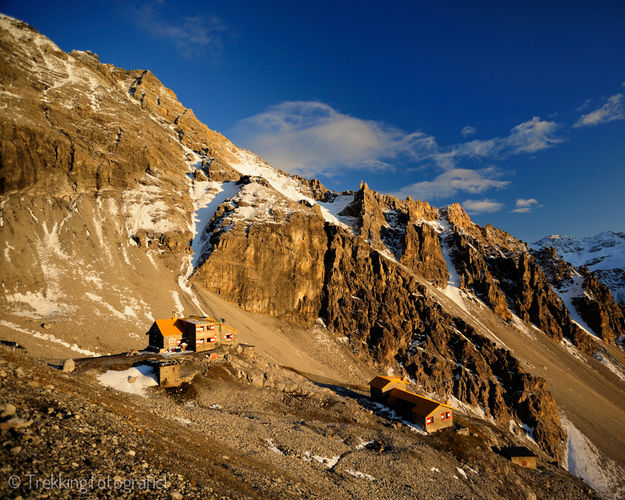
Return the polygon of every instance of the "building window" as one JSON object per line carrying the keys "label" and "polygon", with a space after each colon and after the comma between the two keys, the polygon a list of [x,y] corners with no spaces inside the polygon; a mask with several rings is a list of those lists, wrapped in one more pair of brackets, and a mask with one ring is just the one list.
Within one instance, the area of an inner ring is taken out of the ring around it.
{"label": "building window", "polygon": [[451,418],[451,412],[446,412],[446,417],[444,418],[449,419]]}
{"label": "building window", "polygon": [[196,342],[196,344],[200,344],[204,343],[204,339],[197,339]]}
{"label": "building window", "polygon": [[202,326],[196,326],[196,332],[199,332],[204,331],[204,327]]}
{"label": "building window", "polygon": [[445,420],[445,415],[443,412],[441,415],[441,420]]}
{"label": "building window", "polygon": [[434,420],[434,418],[432,417],[428,417],[426,420],[426,425],[428,425],[433,424]]}

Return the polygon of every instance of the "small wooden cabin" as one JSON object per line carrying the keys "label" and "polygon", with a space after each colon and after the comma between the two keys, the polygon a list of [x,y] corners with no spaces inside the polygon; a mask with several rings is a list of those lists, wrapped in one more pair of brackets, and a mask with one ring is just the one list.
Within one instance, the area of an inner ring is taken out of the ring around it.
{"label": "small wooden cabin", "polygon": [[369,382],[372,399],[379,401],[384,401],[389,391],[394,388],[405,389],[408,383],[408,382],[404,377],[394,376],[377,376]]}
{"label": "small wooden cabin", "polygon": [[501,454],[512,462],[520,466],[532,469],[537,469],[537,456],[526,447],[508,447],[501,449]]}
{"label": "small wooden cabin", "polygon": [[438,431],[453,426],[453,407],[447,404],[436,401],[403,389],[392,388],[387,395],[387,405],[404,415],[412,422],[418,425],[428,433]]}
{"label": "small wooden cabin", "polygon": [[185,326],[183,321],[175,317],[173,318],[163,319],[154,321],[148,333],[149,339],[149,346],[157,349],[160,351],[176,348],[181,346]]}
{"label": "small wooden cabin", "polygon": [[178,387],[182,382],[180,375],[180,364],[176,361],[172,360],[164,361],[151,360],[147,363],[153,368],[156,375],[159,386],[167,388],[172,387]]}

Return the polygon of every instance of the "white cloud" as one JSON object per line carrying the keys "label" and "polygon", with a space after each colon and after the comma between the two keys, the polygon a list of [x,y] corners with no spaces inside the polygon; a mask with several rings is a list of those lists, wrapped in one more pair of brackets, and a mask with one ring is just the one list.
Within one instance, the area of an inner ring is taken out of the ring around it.
{"label": "white cloud", "polygon": [[518,198],[515,203],[515,209],[511,210],[511,212],[516,213],[528,213],[532,211],[532,209],[542,207],[543,205],[539,203],[537,199],[533,198],[528,198],[526,199],[522,198]]}
{"label": "white cloud", "polygon": [[559,126],[556,122],[543,120],[538,117],[534,117],[530,120],[519,124],[512,128],[509,135],[504,137],[497,137],[486,140],[475,140],[455,145],[451,148],[453,156],[461,156],[479,158],[504,158],[524,153],[532,153],[549,148],[565,140],[554,135]]}
{"label": "white cloud", "polygon": [[491,199],[486,199],[476,200],[468,199],[461,203],[463,207],[469,214],[473,214],[475,215],[485,213],[491,213],[499,211],[503,208],[504,204]]}
{"label": "white cloud", "polygon": [[461,131],[461,135],[465,138],[476,133],[477,133],[477,128],[476,128],[472,126],[468,125],[464,127],[463,127]]}
{"label": "white cloud", "polygon": [[339,112],[324,103],[312,101],[289,101],[270,107],[264,112],[239,121],[233,133],[246,147],[259,153],[269,162],[287,171],[313,175],[320,173],[332,174],[334,169],[343,168],[387,169],[391,167],[390,161],[401,157],[418,162],[427,160],[438,153],[439,147],[433,137],[419,132],[409,134],[375,121],[356,118]]}
{"label": "white cloud", "polygon": [[[440,146],[434,137],[420,131],[409,133],[373,120],[365,120],[341,113],[325,103],[313,101],[289,101],[269,107],[266,111],[239,121],[231,134],[239,143],[263,156],[267,161],[284,170],[307,175],[325,174],[330,175],[342,169],[390,169],[403,161],[418,165],[434,165],[443,170],[454,170],[459,160],[468,159],[484,160],[534,152],[551,147],[562,140],[552,136],[558,126],[555,122],[545,121],[537,117],[513,127],[508,136],[482,140],[476,140],[444,147]],[[471,172],[464,169],[456,171]]]}
{"label": "white cloud", "polygon": [[218,17],[201,15],[191,16],[185,16],[178,19],[165,19],[165,14],[156,10],[166,2],[158,1],[154,3],[145,2],[137,7],[132,7],[127,10],[129,18],[139,27],[153,37],[165,40],[177,48],[183,57],[189,58],[198,56],[208,51],[211,56],[219,55],[223,42],[220,34],[226,29]]}
{"label": "white cloud", "polygon": [[589,113],[582,115],[573,126],[575,128],[586,126],[594,126],[616,120],[625,119],[625,97],[621,92],[612,96],[599,108]]}
{"label": "white cloud", "polygon": [[403,198],[409,196],[415,199],[437,199],[451,197],[455,196],[458,192],[467,192],[473,194],[479,194],[491,189],[501,189],[506,187],[510,181],[500,180],[501,174],[496,168],[492,167],[476,170],[455,168],[447,170],[430,181],[422,181],[405,187],[395,194],[399,197]]}
{"label": "white cloud", "polygon": [[586,99],[581,105],[576,108],[576,111],[580,112],[586,110],[591,105],[592,101],[592,99],[588,98],[590,99]]}

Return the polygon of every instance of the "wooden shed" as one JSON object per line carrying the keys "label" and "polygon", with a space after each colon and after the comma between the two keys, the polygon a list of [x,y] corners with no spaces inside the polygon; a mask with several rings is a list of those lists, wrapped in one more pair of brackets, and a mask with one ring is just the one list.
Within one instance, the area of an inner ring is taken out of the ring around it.
{"label": "wooden shed", "polygon": [[501,449],[501,454],[512,462],[520,466],[532,469],[537,469],[537,456],[530,450],[526,447],[507,447]]}
{"label": "wooden shed", "polygon": [[377,376],[369,382],[372,399],[379,401],[384,401],[389,391],[394,388],[406,389],[408,382],[404,377],[394,376]]}
{"label": "wooden shed", "polygon": [[178,387],[182,382],[180,375],[180,364],[176,361],[172,360],[164,361],[151,360],[147,363],[153,368],[156,375],[159,386],[166,387]]}
{"label": "wooden shed", "polygon": [[387,405],[405,416],[412,422],[418,425],[427,432],[435,432],[453,426],[453,407],[445,403],[439,402],[403,389],[393,388],[388,393],[386,401]]}
{"label": "wooden shed", "polygon": [[149,337],[149,346],[159,350],[167,350],[173,348],[179,347],[183,341],[184,331],[185,325],[183,321],[175,317],[172,318],[164,319],[154,321],[151,327],[147,333]]}

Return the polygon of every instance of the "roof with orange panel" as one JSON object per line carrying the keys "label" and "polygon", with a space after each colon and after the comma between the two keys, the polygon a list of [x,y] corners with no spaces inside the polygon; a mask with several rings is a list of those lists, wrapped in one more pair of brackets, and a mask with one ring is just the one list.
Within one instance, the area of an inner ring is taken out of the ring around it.
{"label": "roof with orange panel", "polygon": [[163,336],[182,336],[183,334],[181,322],[176,318],[169,318],[167,319],[156,320],[155,322],[159,330]]}
{"label": "roof with orange panel", "polygon": [[414,405],[411,411],[412,412],[422,416],[428,416],[440,406],[451,409],[455,409],[451,406],[416,394],[406,390],[394,388],[389,392],[390,396],[410,403]]}
{"label": "roof with orange panel", "polygon": [[372,387],[382,390],[390,384],[393,383],[408,384],[408,381],[402,377],[396,376],[377,376],[368,383]]}

